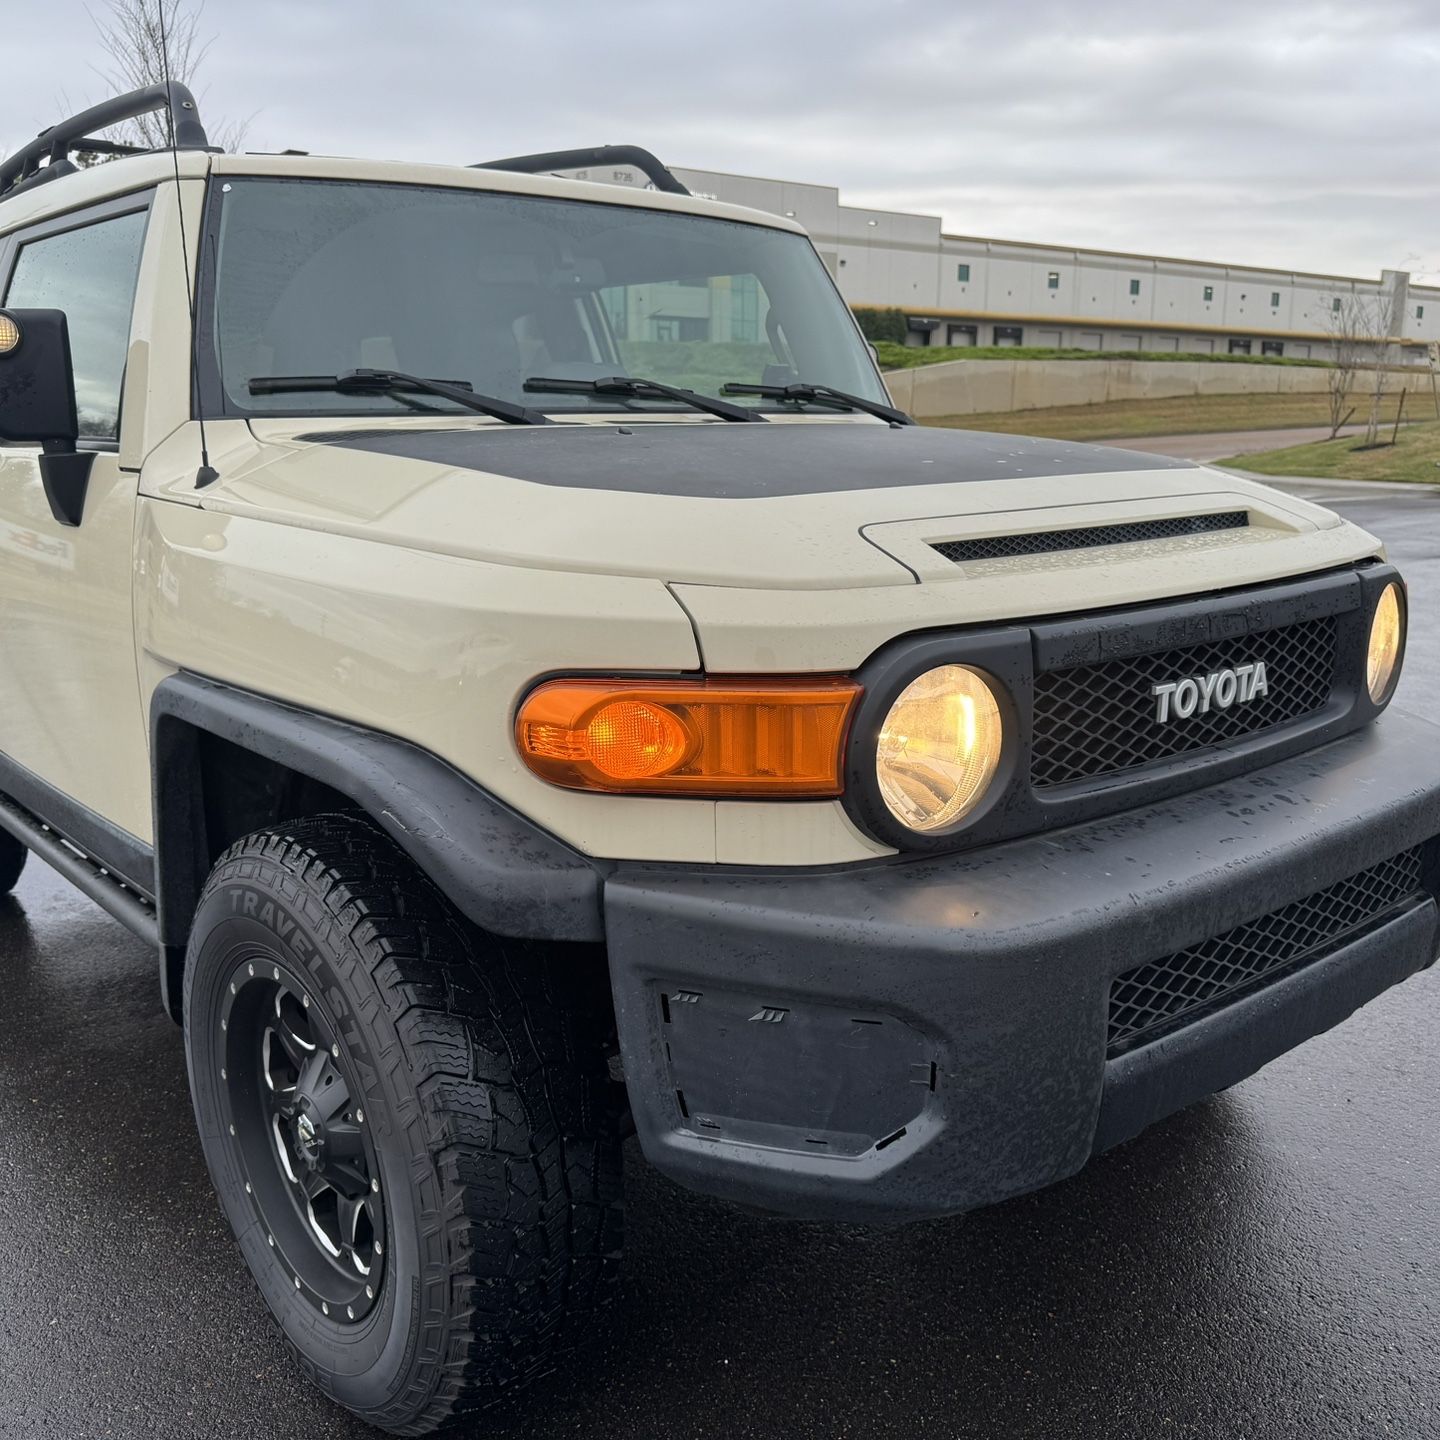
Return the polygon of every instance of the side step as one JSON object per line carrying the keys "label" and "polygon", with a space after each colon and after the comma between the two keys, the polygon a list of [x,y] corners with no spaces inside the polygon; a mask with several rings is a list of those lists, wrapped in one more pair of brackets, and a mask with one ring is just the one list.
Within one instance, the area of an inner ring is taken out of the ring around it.
{"label": "side step", "polygon": [[159,944],[156,910],[151,899],[122,881],[44,822],[6,796],[0,794],[0,828],[8,832],[139,937],[153,945]]}

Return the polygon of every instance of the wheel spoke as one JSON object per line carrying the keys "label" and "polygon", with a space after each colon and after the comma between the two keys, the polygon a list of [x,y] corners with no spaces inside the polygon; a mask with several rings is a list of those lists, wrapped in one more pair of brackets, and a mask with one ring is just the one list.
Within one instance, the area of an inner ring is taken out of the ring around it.
{"label": "wheel spoke", "polygon": [[272,1108],[287,1116],[293,1115],[298,1067],[293,1064],[279,1031],[270,1025],[263,1033],[261,1057],[264,1082],[270,1095]]}
{"label": "wheel spoke", "polygon": [[291,1184],[299,1184],[299,1178],[289,1142],[286,1137],[284,1123],[280,1115],[274,1115],[271,1122],[272,1135],[277,1161],[284,1176]]}
{"label": "wheel spoke", "polygon": [[326,1152],[327,1158],[339,1161],[364,1160],[363,1133],[358,1125],[341,1121],[326,1126]]}
{"label": "wheel spoke", "polygon": [[309,1029],[303,1019],[303,1012],[288,991],[281,990],[276,993],[275,1007],[275,1020],[272,1027],[286,1053],[297,1072],[302,1071],[306,1063],[316,1052],[317,1047],[313,1039],[301,1031]]}
{"label": "wheel spoke", "polygon": [[328,1058],[326,1065],[322,1067],[318,1081],[309,1091],[316,1110],[329,1126],[337,1117],[347,1114],[351,1105],[351,1096],[348,1086],[339,1071],[328,1064]]}
{"label": "wheel spoke", "polygon": [[336,1188],[323,1170],[311,1170],[306,1166],[298,1178],[298,1185],[307,1200],[312,1203],[326,1192]]}
{"label": "wheel spoke", "polygon": [[352,1200],[342,1200],[338,1213],[342,1254],[348,1258],[358,1274],[368,1277],[376,1260],[375,1239],[375,1218],[368,1197]]}
{"label": "wheel spoke", "polygon": [[297,1086],[297,1091],[301,1097],[313,1097],[329,1062],[328,1053],[317,1049],[308,1056],[300,1070]]}
{"label": "wheel spoke", "polygon": [[343,1248],[355,1249],[357,1244],[357,1230],[365,1202],[360,1199],[342,1199],[339,1208],[340,1232]]}
{"label": "wheel spoke", "polygon": [[329,1182],[340,1196],[359,1198],[371,1192],[371,1183],[365,1169],[363,1158],[348,1161],[337,1158],[326,1162],[323,1168]]}

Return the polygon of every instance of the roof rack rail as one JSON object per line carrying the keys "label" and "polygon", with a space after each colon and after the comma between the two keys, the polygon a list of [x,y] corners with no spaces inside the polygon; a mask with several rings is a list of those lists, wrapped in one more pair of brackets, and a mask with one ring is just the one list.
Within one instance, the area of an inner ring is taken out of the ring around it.
{"label": "roof rack rail", "polygon": [[208,151],[212,148],[199,118],[198,108],[191,90],[179,82],[157,84],[110,99],[41,132],[36,139],[0,163],[0,201],[9,198],[23,190],[72,173],[78,168],[69,158],[75,152],[115,155],[150,153],[146,148],[95,138],[96,132],[152,112],[168,111],[175,149]]}
{"label": "roof rack rail", "polygon": [[596,147],[532,154],[476,164],[470,167],[534,174],[604,165],[632,166],[643,172],[657,190],[682,195],[691,193],[653,153],[638,146],[628,145],[608,145]]}

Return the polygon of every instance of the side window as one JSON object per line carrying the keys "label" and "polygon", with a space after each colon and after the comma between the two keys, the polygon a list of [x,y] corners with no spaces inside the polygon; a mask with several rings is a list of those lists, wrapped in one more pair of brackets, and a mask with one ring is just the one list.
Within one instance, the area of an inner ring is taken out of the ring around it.
{"label": "side window", "polygon": [[147,216],[143,210],[21,244],[4,302],[10,308],[57,309],[66,312],[74,365],[80,436],[93,439],[114,439],[118,435],[121,388],[128,346],[132,310]]}

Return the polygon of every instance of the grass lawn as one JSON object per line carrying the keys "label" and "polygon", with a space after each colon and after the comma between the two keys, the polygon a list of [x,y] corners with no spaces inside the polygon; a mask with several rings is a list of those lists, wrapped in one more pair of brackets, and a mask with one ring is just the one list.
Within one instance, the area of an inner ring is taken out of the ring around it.
{"label": "grass lawn", "polygon": [[[1295,475],[1345,479],[1440,483],[1440,421],[1432,420],[1402,427],[1395,444],[1364,451],[1364,435],[1240,456],[1218,462],[1257,473],[1279,476]],[[1391,431],[1381,430],[1381,441],[1389,441]]]}
{"label": "grass lawn", "polygon": [[[1118,402],[928,419],[924,423],[943,427],[993,431],[1080,441],[1328,425],[1328,404],[1324,395],[1222,395]],[[1388,397],[1382,413],[1392,421],[1399,395]],[[1418,408],[1413,395],[1407,399],[1407,415],[1416,417]],[[1357,413],[1368,413],[1357,401]]]}
{"label": "grass lawn", "polygon": [[1149,362],[1182,362],[1317,367],[1329,364],[1322,360],[1221,353],[1202,353],[1117,350],[1100,351],[1083,349],[1028,346],[961,346],[957,347],[907,346],[888,341],[875,342],[877,355],[882,369],[901,369],[954,361],[1055,359],[1082,362],[1133,360]]}

